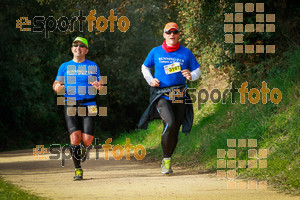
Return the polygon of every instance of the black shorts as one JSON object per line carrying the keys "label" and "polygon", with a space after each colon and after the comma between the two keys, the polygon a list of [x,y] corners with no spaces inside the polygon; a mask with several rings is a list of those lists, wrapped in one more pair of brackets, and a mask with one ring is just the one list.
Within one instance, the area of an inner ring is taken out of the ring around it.
{"label": "black shorts", "polygon": [[[81,107],[86,107],[86,116],[78,116],[78,107],[74,105],[65,105],[64,108],[64,113],[67,126],[69,134],[73,133],[75,131],[81,130],[82,132],[93,136],[95,131],[95,116],[88,116],[88,107],[86,106],[82,106],[81,104]],[[71,116],[67,115],[67,107],[74,107],[76,108],[76,112],[75,116]]]}

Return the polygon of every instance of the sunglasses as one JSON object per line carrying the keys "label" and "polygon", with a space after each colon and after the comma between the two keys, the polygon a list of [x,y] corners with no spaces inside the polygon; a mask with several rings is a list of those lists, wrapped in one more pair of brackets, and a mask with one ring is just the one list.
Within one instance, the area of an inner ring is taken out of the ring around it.
{"label": "sunglasses", "polygon": [[78,47],[78,46],[82,48],[86,48],[86,46],[82,44],[75,44],[71,45],[74,47]]}
{"label": "sunglasses", "polygon": [[172,33],[175,35],[179,33],[179,31],[175,30],[173,31],[166,31],[165,33],[169,35]]}

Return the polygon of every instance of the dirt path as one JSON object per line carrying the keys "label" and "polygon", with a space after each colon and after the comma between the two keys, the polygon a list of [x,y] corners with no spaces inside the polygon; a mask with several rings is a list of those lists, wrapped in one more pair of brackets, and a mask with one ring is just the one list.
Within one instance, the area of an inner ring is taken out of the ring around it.
{"label": "dirt path", "polygon": [[269,200],[300,199],[300,197],[290,196],[278,192],[271,188],[262,190],[256,189],[227,189],[227,181],[218,179],[215,174],[210,174],[174,168],[175,173],[171,176],[161,175],[159,163],[146,163],[142,161],[136,161],[133,156],[130,161],[123,160],[117,161],[110,157],[110,160],[104,160],[104,153],[100,152],[99,160],[95,160],[95,153],[91,151],[91,159],[83,163],[84,177],[84,181],[71,181],[74,174],[73,164],[71,160],[67,160],[63,169],[60,160],[38,160],[33,156],[32,150],[21,151],[5,152],[0,153],[0,174],[5,180],[17,185],[40,196],[56,199],[158,199],[208,199],[223,200],[227,199],[252,200]]}

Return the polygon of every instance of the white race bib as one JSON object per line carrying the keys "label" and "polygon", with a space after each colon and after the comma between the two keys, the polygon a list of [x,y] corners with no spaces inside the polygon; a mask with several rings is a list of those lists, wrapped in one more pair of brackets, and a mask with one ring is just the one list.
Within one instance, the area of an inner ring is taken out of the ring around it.
{"label": "white race bib", "polygon": [[181,67],[179,62],[175,62],[175,63],[167,65],[164,66],[165,72],[167,74],[171,74],[176,73],[181,71]]}
{"label": "white race bib", "polygon": [[93,105],[89,106],[88,105],[88,110],[90,114],[97,114],[97,106]]}

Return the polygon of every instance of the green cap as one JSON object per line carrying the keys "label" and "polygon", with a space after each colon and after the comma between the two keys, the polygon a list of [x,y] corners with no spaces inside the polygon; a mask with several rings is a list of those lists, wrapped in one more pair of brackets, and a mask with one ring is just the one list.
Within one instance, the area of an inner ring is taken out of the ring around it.
{"label": "green cap", "polygon": [[73,40],[73,44],[77,41],[79,41],[86,45],[87,49],[88,47],[88,42],[85,38],[81,37],[76,37],[74,41]]}

